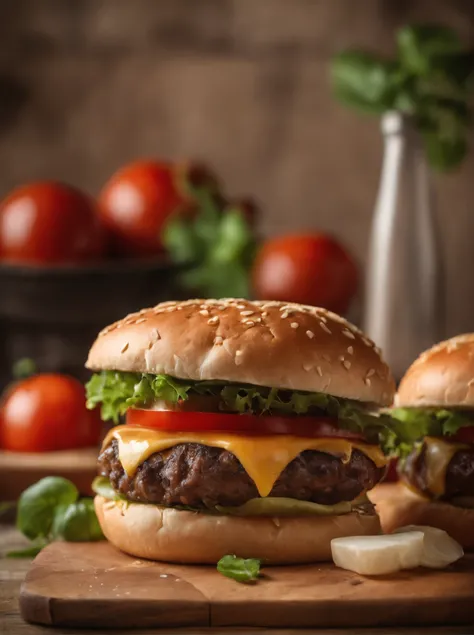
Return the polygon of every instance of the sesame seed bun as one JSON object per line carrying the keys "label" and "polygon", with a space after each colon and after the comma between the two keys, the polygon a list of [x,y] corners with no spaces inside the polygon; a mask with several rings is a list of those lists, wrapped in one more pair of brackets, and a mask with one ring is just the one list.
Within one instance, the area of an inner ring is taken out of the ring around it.
{"label": "sesame seed bun", "polygon": [[228,300],[191,300],[183,302],[166,302],[130,315],[104,329],[92,345],[86,366],[93,370],[111,370],[171,375],[178,378],[196,380],[219,380],[287,389],[325,393],[384,406],[393,402],[394,381],[377,348],[364,334],[344,319],[321,308],[278,302],[257,302]]}
{"label": "sesame seed bun", "polygon": [[94,502],[98,519],[106,538],[119,549],[136,557],[169,562],[196,564],[216,564],[221,557],[228,554],[237,554],[241,557],[248,558],[256,557],[268,564],[310,563],[331,560],[331,539],[351,535],[371,535],[380,533],[380,522],[377,514],[362,514],[354,512],[338,516],[262,517],[238,517],[213,515],[179,510],[154,505],[132,504],[125,505],[96,495]]}
{"label": "sesame seed bun", "polygon": [[442,342],[421,354],[410,367],[401,381],[395,400],[395,405],[399,407],[474,407],[474,334],[464,334]]}

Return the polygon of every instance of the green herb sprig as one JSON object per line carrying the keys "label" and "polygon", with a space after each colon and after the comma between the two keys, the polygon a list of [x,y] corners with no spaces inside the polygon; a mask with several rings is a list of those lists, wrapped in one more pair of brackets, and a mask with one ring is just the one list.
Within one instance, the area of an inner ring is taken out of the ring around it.
{"label": "green herb sprig", "polygon": [[171,217],[165,228],[163,235],[163,242],[173,262],[187,266],[181,277],[182,285],[194,294],[204,297],[249,297],[249,273],[256,250],[256,240],[252,229],[242,209],[237,205],[228,206],[222,202],[224,198],[207,188],[191,188],[191,196],[194,201],[196,211],[194,215],[176,214]]}
{"label": "green herb sprig", "polygon": [[261,562],[259,559],[246,559],[240,558],[234,555],[224,555],[219,561],[217,565],[217,569],[221,574],[238,582],[243,583],[249,583],[254,582],[259,578]]}
{"label": "green herb sprig", "polygon": [[331,69],[332,85],[335,96],[341,103],[370,114],[380,115],[390,110],[396,110],[412,117],[422,136],[427,157],[432,167],[440,171],[455,169],[463,160],[467,152],[467,132],[471,121],[470,94],[473,86],[474,68],[474,50],[465,50],[458,36],[451,28],[434,25],[411,25],[400,29],[396,35],[397,53],[395,59],[385,59],[373,53],[354,49],[343,51],[333,58]]}
{"label": "green herb sprig", "polygon": [[64,478],[50,476],[42,479],[25,490],[21,495],[18,503],[17,520],[17,527],[33,544],[25,549],[8,553],[8,557],[32,557],[53,540],[64,540],[73,542],[92,541],[104,539],[93,505],[93,498],[79,498],[79,492],[73,483]]}

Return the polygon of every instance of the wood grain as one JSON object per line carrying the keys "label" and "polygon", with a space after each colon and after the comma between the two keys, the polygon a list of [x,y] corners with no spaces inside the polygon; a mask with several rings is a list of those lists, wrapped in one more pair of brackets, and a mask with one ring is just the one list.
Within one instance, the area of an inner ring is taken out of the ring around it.
{"label": "wood grain", "polygon": [[62,476],[72,481],[78,488],[81,494],[91,494],[91,483],[97,472],[97,458],[98,452],[96,448],[87,448],[85,449],[40,453],[24,453],[0,451],[0,500],[16,500],[22,492],[29,486],[45,476]]}
{"label": "wood grain", "polygon": [[266,568],[264,577],[253,585],[242,585],[218,575],[214,567],[172,565],[139,560],[122,554],[106,543],[84,544],[54,543],[38,556],[26,577],[20,596],[21,613],[26,620],[47,625],[83,627],[148,627],[203,626],[222,627],[233,626],[282,627],[344,627],[420,625],[474,624],[474,554],[446,571],[412,571],[384,578],[367,578],[326,564],[319,566],[297,566]]}

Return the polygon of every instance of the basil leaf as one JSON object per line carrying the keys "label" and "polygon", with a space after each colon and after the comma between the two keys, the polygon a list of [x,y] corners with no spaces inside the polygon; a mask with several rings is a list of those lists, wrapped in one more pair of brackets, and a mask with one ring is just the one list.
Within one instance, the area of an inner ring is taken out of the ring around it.
{"label": "basil leaf", "polygon": [[342,103],[372,114],[380,114],[392,108],[394,104],[398,75],[398,69],[394,62],[386,61],[376,56],[366,52],[355,50],[349,50],[340,53],[333,58],[331,69],[331,76],[333,89],[336,96]]}
{"label": "basil leaf", "polygon": [[403,65],[411,71],[417,74],[424,74],[428,72],[436,59],[440,56],[459,51],[461,47],[461,42],[459,36],[453,30],[448,27],[433,25],[412,25],[400,29],[397,34],[397,42],[400,59]]}
{"label": "basil leaf", "polygon": [[73,483],[61,477],[46,477],[26,489],[21,495],[18,503],[17,524],[18,529],[27,537],[33,540],[40,538],[48,539],[52,529],[55,511],[58,506],[72,504],[77,500],[78,491]]}
{"label": "basil leaf", "polygon": [[247,583],[255,581],[259,577],[261,561],[257,559],[247,559],[239,558],[234,555],[227,555],[222,557],[217,564],[217,570],[225,576],[242,583]]}
{"label": "basil leaf", "polygon": [[54,520],[53,529],[53,534],[55,538],[61,538],[67,541],[74,542],[84,542],[102,540],[104,536],[101,529],[96,515],[92,498],[83,498],[69,505],[64,505],[57,507]]}
{"label": "basil leaf", "polygon": [[45,547],[47,543],[42,543],[40,544],[32,545],[23,549],[19,550],[14,550],[7,552],[6,557],[9,558],[33,558]]}

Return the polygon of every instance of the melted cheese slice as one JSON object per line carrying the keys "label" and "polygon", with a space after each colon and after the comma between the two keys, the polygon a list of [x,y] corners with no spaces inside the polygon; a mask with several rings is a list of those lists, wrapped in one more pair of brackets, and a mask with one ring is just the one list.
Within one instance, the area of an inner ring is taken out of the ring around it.
{"label": "melted cheese slice", "polygon": [[449,463],[455,454],[461,450],[470,447],[461,443],[448,442],[442,439],[433,437],[425,437],[424,444],[426,448],[424,457],[426,469],[426,485],[428,490],[436,497],[442,496],[445,492],[446,474]]}
{"label": "melted cheese slice", "polygon": [[349,462],[353,448],[360,450],[372,460],[378,468],[387,465],[387,460],[378,446],[337,438],[309,438],[286,435],[248,436],[222,432],[172,432],[146,428],[133,427],[124,425],[113,428],[104,439],[103,447],[109,444],[114,437],[118,441],[119,459],[128,476],[133,476],[139,465],[154,453],[163,451],[183,443],[192,443],[221,448],[230,452],[236,456],[256,486],[260,496],[264,497],[269,495],[276,481],[284,469],[297,455],[306,450],[316,450],[341,457],[344,462]]}

